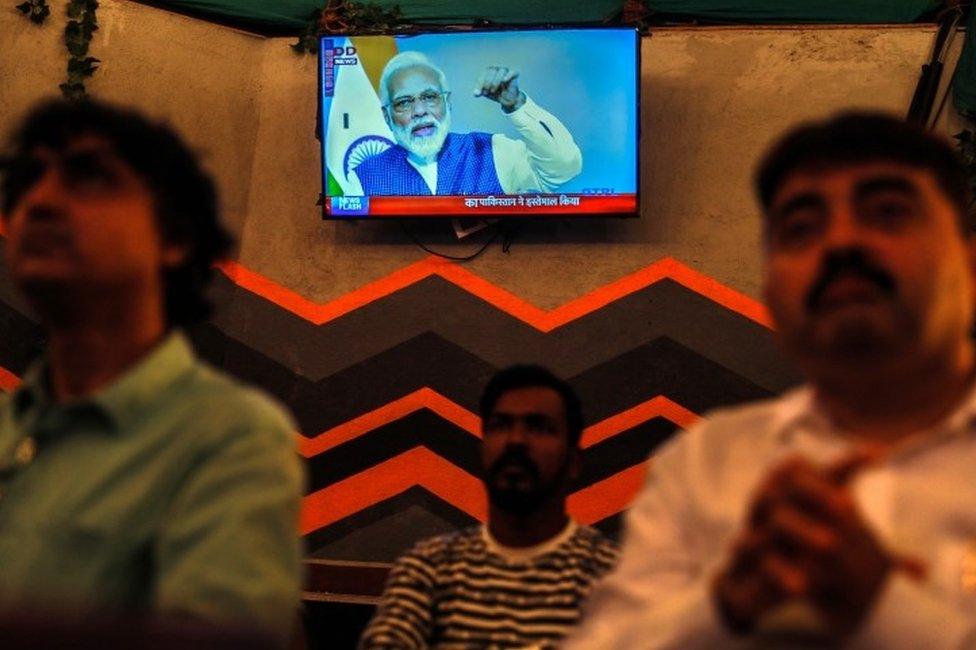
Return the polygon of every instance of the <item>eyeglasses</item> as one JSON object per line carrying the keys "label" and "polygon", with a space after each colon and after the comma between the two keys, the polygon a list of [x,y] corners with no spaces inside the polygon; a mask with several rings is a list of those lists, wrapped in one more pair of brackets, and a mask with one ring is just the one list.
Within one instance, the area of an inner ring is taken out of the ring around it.
{"label": "eyeglasses", "polygon": [[415,103],[419,100],[429,109],[439,108],[448,97],[451,92],[441,92],[428,90],[417,96],[411,96],[401,97],[390,103],[394,112],[401,115],[409,113],[414,109]]}

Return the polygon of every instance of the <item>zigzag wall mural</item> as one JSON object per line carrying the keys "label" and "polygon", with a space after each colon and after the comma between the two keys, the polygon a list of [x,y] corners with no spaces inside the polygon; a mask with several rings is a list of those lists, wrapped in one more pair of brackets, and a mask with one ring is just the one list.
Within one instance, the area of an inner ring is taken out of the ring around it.
{"label": "zigzag wall mural", "polygon": [[[308,463],[309,480],[300,524],[310,556],[344,560],[389,561],[418,539],[484,520],[487,505],[478,477],[479,422],[476,405],[482,386],[496,370],[516,362],[543,363],[568,380],[582,396],[587,426],[582,439],[584,471],[568,506],[575,517],[616,535],[621,515],[644,478],[647,458],[679,428],[686,427],[712,409],[781,392],[798,380],[771,344],[768,315],[759,303],[671,259],[665,259],[551,311],[541,310],[458,265],[429,257],[327,304],[316,304],[236,263],[221,265],[215,288],[218,315],[191,334],[198,351],[209,362],[273,394],[291,409],[297,423],[296,444]],[[41,334],[4,278],[0,280],[0,388],[10,391],[43,344]]]}

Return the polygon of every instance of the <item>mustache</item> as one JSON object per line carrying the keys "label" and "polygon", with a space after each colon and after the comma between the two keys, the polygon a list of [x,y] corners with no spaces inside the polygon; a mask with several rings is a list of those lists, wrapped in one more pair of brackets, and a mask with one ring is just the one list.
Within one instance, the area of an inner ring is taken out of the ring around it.
{"label": "mustache", "polygon": [[[414,134],[415,129],[429,127],[435,129],[435,133],[439,131],[442,127],[441,122],[436,120],[428,119],[424,119],[413,123],[406,127],[403,132],[407,136],[412,139],[416,139],[419,137]],[[429,138],[430,136],[419,136]]]}
{"label": "mustache", "polygon": [[537,465],[532,461],[525,449],[518,447],[512,447],[505,450],[505,452],[489,466],[488,473],[490,477],[494,477],[501,473],[506,467],[515,466],[527,472],[534,478],[538,478],[539,472]]}
{"label": "mustache", "polygon": [[806,296],[805,305],[808,311],[815,311],[819,309],[825,292],[833,282],[843,277],[857,277],[871,283],[887,295],[892,295],[896,293],[897,287],[895,280],[887,271],[870,260],[863,250],[857,249],[849,249],[829,254],[823,261],[819,275]]}

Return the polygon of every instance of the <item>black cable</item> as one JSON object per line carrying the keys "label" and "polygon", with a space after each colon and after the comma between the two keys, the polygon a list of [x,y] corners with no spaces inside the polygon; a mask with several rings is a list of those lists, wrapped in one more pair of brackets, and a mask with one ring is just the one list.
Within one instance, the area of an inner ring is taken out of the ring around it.
{"label": "black cable", "polygon": [[500,231],[503,232],[502,247],[502,252],[506,254],[510,254],[510,249],[520,229],[522,221],[514,221],[512,222],[499,222]]}
{"label": "black cable", "polygon": [[937,96],[943,71],[945,57],[955,35],[956,29],[960,21],[961,11],[957,11],[953,14],[946,14],[941,17],[939,26],[936,36],[930,61],[923,66],[906,118],[911,121],[924,126],[929,124],[933,106]]}
{"label": "black cable", "polygon": [[954,16],[945,33],[942,40],[941,46],[938,47],[936,60],[944,64],[950,50],[959,30],[959,26],[963,16],[961,9],[957,9]]}
{"label": "black cable", "polygon": [[401,219],[399,222],[405,234],[419,247],[423,250],[436,256],[453,261],[463,262],[473,260],[482,254],[499,236],[502,232],[501,227],[497,224],[493,224],[495,232],[492,235],[480,248],[470,255],[466,256],[455,256],[439,252],[428,247],[417,238],[416,234],[407,227],[406,220]]}
{"label": "black cable", "polygon": [[929,125],[929,129],[933,129],[936,125],[944,110],[952,90],[954,79],[949,81],[936,111]]}
{"label": "black cable", "polygon": [[[961,9],[957,8],[957,12],[952,22],[948,33],[939,53],[939,59],[944,62],[955,39],[958,33],[958,28],[963,15]],[[943,113],[952,90],[955,76],[953,70],[953,75],[947,84],[943,95],[934,114],[929,123],[929,129],[934,128]]]}

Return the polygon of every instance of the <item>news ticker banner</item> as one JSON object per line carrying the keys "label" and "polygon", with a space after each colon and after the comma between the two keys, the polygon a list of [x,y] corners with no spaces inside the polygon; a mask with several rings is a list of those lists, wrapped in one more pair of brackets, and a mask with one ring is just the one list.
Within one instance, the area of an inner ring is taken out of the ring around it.
{"label": "news ticker banner", "polygon": [[325,212],[330,217],[357,217],[438,216],[512,214],[618,214],[635,213],[637,209],[637,194],[601,195],[577,194],[521,194],[497,196],[399,196],[395,197],[341,196],[326,197]]}

